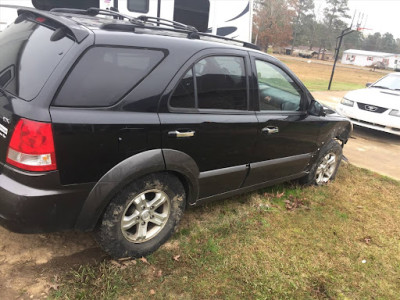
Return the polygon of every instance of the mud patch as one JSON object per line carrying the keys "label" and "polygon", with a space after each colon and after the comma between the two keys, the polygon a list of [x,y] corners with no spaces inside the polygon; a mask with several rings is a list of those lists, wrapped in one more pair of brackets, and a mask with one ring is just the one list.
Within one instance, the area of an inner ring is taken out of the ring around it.
{"label": "mud patch", "polygon": [[57,278],[65,272],[78,265],[96,263],[106,258],[106,254],[98,247],[91,234],[87,233],[78,233],[74,232],[45,234],[18,234],[10,232],[3,228],[0,228],[0,299],[36,299],[46,297],[51,288],[56,288],[57,284]]}

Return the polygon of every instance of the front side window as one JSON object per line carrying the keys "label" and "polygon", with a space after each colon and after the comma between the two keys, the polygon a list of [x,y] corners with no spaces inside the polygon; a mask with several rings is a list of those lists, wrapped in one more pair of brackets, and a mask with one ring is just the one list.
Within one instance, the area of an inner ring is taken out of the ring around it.
{"label": "front side window", "polygon": [[261,111],[269,111],[273,110],[282,111],[297,111],[300,109],[301,99],[301,90],[293,80],[280,68],[272,64],[262,61],[256,60],[256,66],[258,79],[259,101],[259,106]]}
{"label": "front side window", "polygon": [[211,56],[203,59],[196,63],[186,74],[181,80],[174,92],[170,100],[170,106],[178,108],[214,109],[233,110],[247,110],[247,86],[246,75],[244,60],[242,57],[228,56]]}
{"label": "front side window", "polygon": [[147,13],[149,12],[149,0],[128,0],[127,2],[127,6],[128,10],[132,12]]}
{"label": "front side window", "polygon": [[164,52],[157,50],[142,49],[130,48],[96,47],[86,52],[71,72],[62,87],[54,103],[57,106],[82,107],[94,107],[109,106],[116,103],[150,73],[153,69],[164,57]]}

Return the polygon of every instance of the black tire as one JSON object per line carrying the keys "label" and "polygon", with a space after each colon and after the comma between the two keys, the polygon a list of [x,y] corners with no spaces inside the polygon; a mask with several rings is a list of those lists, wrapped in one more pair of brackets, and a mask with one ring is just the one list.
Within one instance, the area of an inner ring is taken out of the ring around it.
{"label": "black tire", "polygon": [[[96,239],[100,246],[110,255],[114,258],[135,257],[135,258],[145,256],[155,251],[170,238],[181,218],[185,209],[186,201],[185,189],[178,178],[168,173],[158,173],[156,174],[151,174],[133,182],[127,186],[112,199],[106,210],[98,227],[95,232]],[[154,206],[150,205],[154,202]]]}
{"label": "black tire", "polygon": [[[331,181],[335,179],[336,175],[342,159],[342,148],[339,143],[335,140],[331,140],[322,147],[314,164],[311,168],[308,175],[300,179],[300,183],[306,185],[324,185]],[[335,160],[333,164],[326,162],[333,158],[332,156]]]}

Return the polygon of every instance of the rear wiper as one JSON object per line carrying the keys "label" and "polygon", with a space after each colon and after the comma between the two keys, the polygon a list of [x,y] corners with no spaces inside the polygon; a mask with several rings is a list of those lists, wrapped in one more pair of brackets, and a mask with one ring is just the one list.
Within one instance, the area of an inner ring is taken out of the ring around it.
{"label": "rear wiper", "polygon": [[11,101],[11,99],[9,95],[7,95],[7,94],[3,88],[1,86],[0,88],[0,94],[1,94],[7,98],[7,99]]}

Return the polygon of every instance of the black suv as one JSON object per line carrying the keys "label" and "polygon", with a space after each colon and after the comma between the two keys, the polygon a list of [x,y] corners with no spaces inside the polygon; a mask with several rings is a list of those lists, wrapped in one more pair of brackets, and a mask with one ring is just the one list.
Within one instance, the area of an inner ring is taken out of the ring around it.
{"label": "black suv", "polygon": [[115,12],[93,9],[83,10],[59,9],[48,12],[25,8],[18,11],[19,17],[0,36],[0,221],[8,230],[29,233],[70,230],[95,231],[99,244],[113,257],[142,256],[153,252],[171,236],[187,206],[218,198],[224,198],[288,180],[299,179],[304,183],[322,185],[334,178],[342,157],[342,147],[347,141],[352,129],[351,123],[333,112],[329,113],[315,100],[295,75],[276,59],[254,49],[254,45],[200,33],[190,26],[147,17],[130,19]]}

